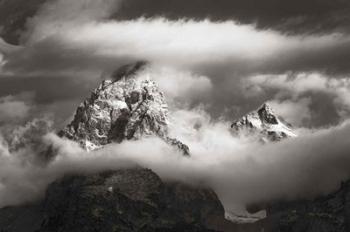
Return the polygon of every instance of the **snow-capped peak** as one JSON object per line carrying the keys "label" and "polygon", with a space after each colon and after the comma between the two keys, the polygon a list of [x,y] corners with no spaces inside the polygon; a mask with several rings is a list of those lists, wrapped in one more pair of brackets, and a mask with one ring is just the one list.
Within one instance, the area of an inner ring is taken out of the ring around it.
{"label": "snow-capped peak", "polygon": [[268,140],[271,141],[279,141],[282,139],[289,137],[294,137],[298,136],[294,133],[290,124],[284,122],[284,120],[276,114],[272,108],[268,103],[264,103],[258,110],[251,112],[244,116],[240,119],[235,121],[231,126],[234,132],[239,133],[259,135],[260,138],[264,141]]}
{"label": "snow-capped peak", "polygon": [[157,136],[168,143],[177,147],[182,150],[184,154],[189,155],[189,148],[178,140],[168,137],[168,107],[163,94],[159,89],[156,83],[148,78],[144,78],[137,74],[144,68],[146,63],[142,62],[137,62],[136,64],[128,65],[122,67],[111,76],[112,80],[106,80],[96,89],[92,92],[91,97],[85,100],[78,108],[73,120],[60,134],[60,135],[79,142],[85,150],[94,150],[104,145],[114,142],[120,143],[125,140],[136,140],[146,136]]}

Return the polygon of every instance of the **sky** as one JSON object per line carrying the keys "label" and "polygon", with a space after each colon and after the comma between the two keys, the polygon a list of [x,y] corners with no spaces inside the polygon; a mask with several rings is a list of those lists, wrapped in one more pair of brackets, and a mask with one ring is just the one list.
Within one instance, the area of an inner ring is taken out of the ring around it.
{"label": "sky", "polygon": [[[0,4],[0,99],[0,128],[5,141],[9,137],[26,139],[13,140],[18,147],[30,144],[29,148],[14,152],[4,143],[1,147],[3,163],[13,167],[0,172],[0,176],[14,175],[0,190],[0,195],[4,200],[0,204],[21,202],[23,195],[12,197],[14,191],[19,192],[30,189],[34,195],[43,190],[47,183],[62,173],[59,169],[79,153],[83,158],[89,155],[53,135],[45,136],[62,150],[63,158],[52,165],[53,169],[33,169],[30,164],[24,171],[18,158],[8,158],[13,154],[21,157],[23,153],[31,154],[38,149],[36,138],[26,138],[28,134],[44,134],[53,130],[58,131],[71,120],[76,108],[100,82],[121,66],[141,60],[149,62],[149,66],[144,72],[155,80],[165,95],[169,105],[173,121],[192,129],[199,121],[203,126],[193,140],[181,131],[176,133],[194,149],[194,158],[189,161],[177,160],[177,170],[167,167],[161,144],[154,163],[140,158],[136,151],[131,150],[132,160],[155,169],[163,177],[174,176],[182,181],[191,175],[185,170],[194,170],[192,182],[208,180],[206,184],[215,189],[228,204],[240,202],[265,201],[282,197],[295,198],[302,196],[312,196],[332,190],[350,175],[347,171],[350,163],[347,157],[348,146],[350,103],[350,33],[350,3],[346,0],[279,1],[275,0],[103,0],[2,0]],[[232,121],[258,107],[268,101],[276,112],[295,127],[302,138],[275,145],[247,145],[229,135],[227,131]],[[214,153],[221,157],[218,162],[210,163],[218,158],[211,158],[208,153]],[[150,141],[142,141],[138,146],[148,149]],[[260,197],[249,193],[261,192],[262,186],[267,188]],[[31,131],[34,124],[47,129]],[[25,180],[22,185],[16,184],[20,178]],[[36,183],[38,176],[47,177]],[[220,188],[230,182],[230,188]],[[14,127],[16,133],[7,133]],[[233,201],[227,197],[236,194]],[[282,178],[279,174],[287,169]],[[241,191],[237,191],[238,186],[242,186]]]}

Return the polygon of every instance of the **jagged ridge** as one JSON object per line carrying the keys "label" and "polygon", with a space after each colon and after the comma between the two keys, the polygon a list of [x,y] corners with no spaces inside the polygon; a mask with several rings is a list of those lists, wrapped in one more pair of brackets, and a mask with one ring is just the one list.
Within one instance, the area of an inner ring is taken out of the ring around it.
{"label": "jagged ridge", "polygon": [[258,110],[251,112],[244,116],[240,119],[235,121],[231,126],[234,132],[238,133],[259,134],[261,139],[266,142],[267,141],[279,141],[285,138],[292,137],[296,137],[296,135],[293,131],[290,124],[284,123],[281,117],[277,116],[269,104],[265,103]]}
{"label": "jagged ridge", "polygon": [[104,145],[114,142],[120,143],[125,140],[136,140],[146,136],[155,135],[161,138],[168,143],[180,149],[185,155],[189,155],[189,147],[177,140],[168,136],[168,107],[163,94],[159,89],[155,82],[138,74],[145,66],[146,62],[137,62],[136,64],[124,66],[112,75],[113,80],[105,80],[97,89],[92,92],[91,97],[84,101],[78,108],[73,120],[59,135],[76,141],[80,143],[82,147],[89,151],[97,149]]}

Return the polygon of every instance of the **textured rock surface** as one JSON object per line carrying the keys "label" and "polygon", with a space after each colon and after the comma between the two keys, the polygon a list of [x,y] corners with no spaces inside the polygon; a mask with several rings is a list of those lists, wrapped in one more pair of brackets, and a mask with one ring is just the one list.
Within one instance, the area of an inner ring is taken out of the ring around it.
{"label": "textured rock surface", "polygon": [[234,122],[231,126],[232,130],[236,133],[241,133],[247,135],[251,135],[258,136],[261,140],[265,142],[270,141],[279,141],[285,138],[291,137],[295,137],[296,135],[289,124],[283,122],[281,118],[277,116],[269,105],[265,103],[259,109],[248,114],[244,116],[240,119]]}
{"label": "textured rock surface", "polygon": [[332,194],[312,200],[306,201],[308,200],[273,204],[268,211],[268,218],[265,231],[274,232],[341,232],[350,231],[350,182],[342,186],[340,190]]}
{"label": "textured rock surface", "polygon": [[47,212],[47,219],[42,231],[157,231],[166,231],[177,227],[181,228],[206,229],[207,218],[219,215],[223,217],[224,211],[222,206],[215,194],[209,190],[201,190],[177,184],[164,184],[156,174],[149,170],[143,169],[129,169],[84,176],[68,177],[52,185],[48,191],[45,205]]}
{"label": "textured rock surface", "polygon": [[138,139],[144,136],[154,135],[158,136],[168,143],[175,146],[181,150],[185,155],[189,155],[189,148],[178,140],[168,137],[168,107],[163,94],[158,88],[155,82],[146,77],[139,75],[138,72],[144,67],[145,63],[140,62],[120,68],[117,72],[113,74],[113,80],[106,80],[92,93],[91,97],[84,101],[77,109],[74,119],[64,130],[60,132],[60,135],[79,142],[86,150],[93,150],[112,142],[121,142],[125,140],[133,140]]}
{"label": "textured rock surface", "polygon": [[176,183],[164,183],[155,173],[150,170],[139,168],[105,172],[97,174],[80,175],[68,176],[54,183],[49,187],[44,201],[28,207],[12,207],[0,210],[0,231],[16,232],[20,231],[33,232],[80,231],[85,232],[102,231],[106,232],[119,231],[131,232],[138,231],[215,231],[223,225],[230,226],[230,223],[224,220],[224,210],[215,193],[211,190],[196,188]]}

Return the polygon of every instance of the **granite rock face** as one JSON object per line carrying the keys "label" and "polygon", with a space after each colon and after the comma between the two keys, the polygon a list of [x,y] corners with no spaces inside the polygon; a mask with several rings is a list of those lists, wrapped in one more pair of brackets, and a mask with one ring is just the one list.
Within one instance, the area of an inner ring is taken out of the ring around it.
{"label": "granite rock face", "polygon": [[257,110],[251,112],[244,116],[240,119],[235,121],[231,126],[233,132],[237,134],[252,135],[257,137],[264,142],[279,141],[286,138],[290,137],[294,137],[298,136],[294,133],[290,124],[284,122],[284,120],[275,113],[271,107],[271,106],[265,103]]}
{"label": "granite rock face", "polygon": [[78,108],[73,120],[59,135],[70,139],[79,142],[83,148],[89,151],[97,149],[107,144],[114,142],[120,143],[125,140],[136,140],[148,136],[158,136],[169,144],[174,146],[181,150],[185,155],[189,155],[189,147],[176,139],[168,137],[168,107],[163,94],[159,89],[156,83],[147,77],[141,75],[140,73],[147,63],[139,62],[138,63],[124,66],[112,75],[113,80],[105,80],[97,89],[92,92],[91,97],[84,101]]}

